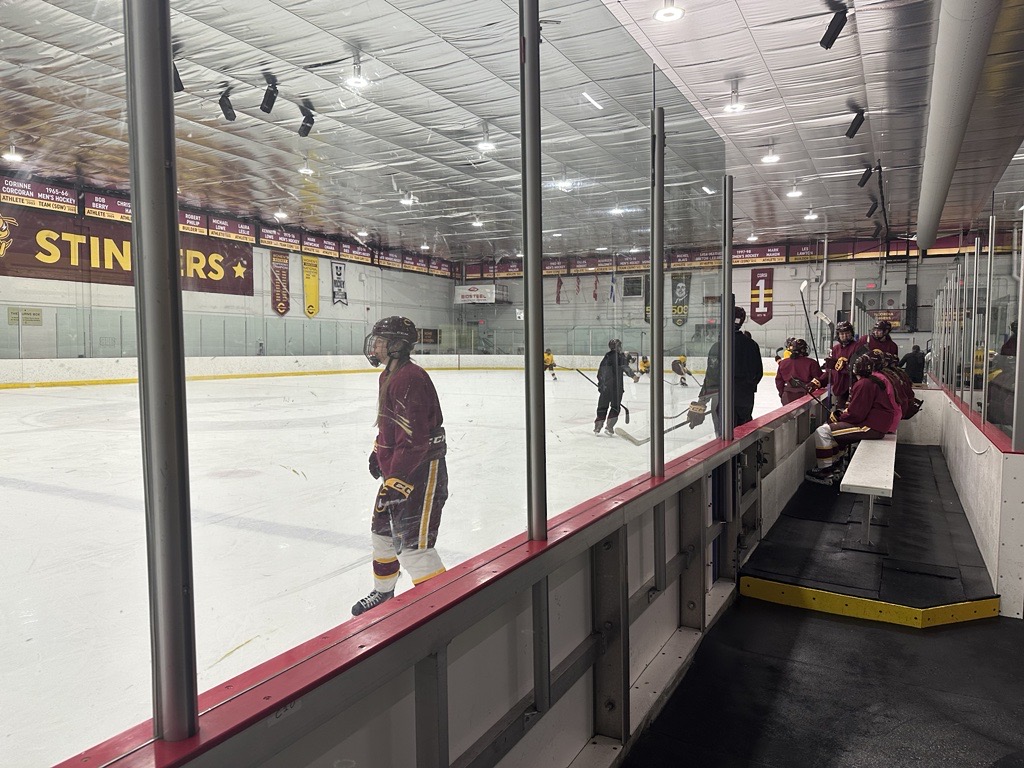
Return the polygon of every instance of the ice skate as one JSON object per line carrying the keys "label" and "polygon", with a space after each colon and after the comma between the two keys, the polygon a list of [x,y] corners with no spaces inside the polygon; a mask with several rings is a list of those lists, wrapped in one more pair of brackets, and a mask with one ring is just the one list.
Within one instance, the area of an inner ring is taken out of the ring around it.
{"label": "ice skate", "polygon": [[811,482],[832,487],[835,481],[835,474],[830,466],[825,468],[815,468],[805,473],[805,479]]}
{"label": "ice skate", "polygon": [[604,432],[609,435],[615,435],[613,427],[609,426],[606,426]]}
{"label": "ice skate", "polygon": [[386,592],[381,592],[375,589],[368,595],[353,605],[351,611],[353,616],[358,616],[367,611],[378,606],[394,597],[394,590]]}

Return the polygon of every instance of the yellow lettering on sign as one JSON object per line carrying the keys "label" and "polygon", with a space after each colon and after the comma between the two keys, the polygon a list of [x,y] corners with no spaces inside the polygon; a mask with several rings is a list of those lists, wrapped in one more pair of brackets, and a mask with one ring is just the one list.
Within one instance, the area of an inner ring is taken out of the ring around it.
{"label": "yellow lettering on sign", "polygon": [[61,239],[69,243],[71,247],[70,252],[70,262],[72,266],[79,266],[79,252],[80,246],[86,242],[85,236],[65,232],[61,234]]}
{"label": "yellow lettering on sign", "polygon": [[55,264],[60,260],[61,254],[59,247],[53,241],[59,239],[60,234],[54,231],[45,229],[37,231],[36,238],[36,243],[40,250],[35,254],[35,258],[40,261],[47,264]]}
{"label": "yellow lettering on sign", "polygon": [[209,255],[208,262],[209,271],[208,276],[211,280],[220,281],[226,275],[223,266],[223,255],[216,253],[214,253]]}
{"label": "yellow lettering on sign", "polygon": [[205,255],[201,252],[190,249],[186,251],[186,260],[185,277],[197,277],[201,279],[206,279],[205,268],[206,259]]}
{"label": "yellow lettering on sign", "polygon": [[109,270],[114,268],[113,264],[114,260],[122,270],[127,272],[131,271],[131,241],[123,241],[120,248],[115,241],[108,239],[104,239],[104,268]]}

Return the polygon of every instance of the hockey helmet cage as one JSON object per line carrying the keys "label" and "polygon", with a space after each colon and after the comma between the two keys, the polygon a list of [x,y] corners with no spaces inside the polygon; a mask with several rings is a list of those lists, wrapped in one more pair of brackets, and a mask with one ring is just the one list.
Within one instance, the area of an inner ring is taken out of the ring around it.
{"label": "hockey helmet cage", "polygon": [[364,338],[364,354],[372,366],[377,367],[384,362],[375,354],[376,338],[385,339],[389,359],[397,359],[408,358],[417,340],[417,331],[413,322],[407,318],[399,316],[390,316],[377,321],[368,335]]}
{"label": "hockey helmet cage", "polygon": [[862,355],[856,359],[853,365],[854,373],[859,376],[870,376],[876,369],[876,358],[870,355]]}
{"label": "hockey helmet cage", "polygon": [[849,321],[844,320],[839,322],[836,326],[836,336],[837,340],[842,341],[845,334],[849,334],[849,339],[852,341],[855,337],[855,333],[854,328]]}
{"label": "hockey helmet cage", "polygon": [[738,306],[734,306],[734,328],[739,329],[745,322],[747,318],[747,314],[743,307],[736,305]]}
{"label": "hockey helmet cage", "polygon": [[807,342],[804,339],[796,338],[790,346],[793,355],[804,357],[809,356],[809,350]]}

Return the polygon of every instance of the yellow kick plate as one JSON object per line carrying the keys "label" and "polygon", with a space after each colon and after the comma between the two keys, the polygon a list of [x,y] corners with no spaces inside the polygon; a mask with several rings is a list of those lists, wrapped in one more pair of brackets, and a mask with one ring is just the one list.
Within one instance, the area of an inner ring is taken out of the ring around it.
{"label": "yellow kick plate", "polygon": [[917,608],[761,579],[744,575],[740,581],[740,594],[765,601],[822,612],[918,628],[962,622],[997,616],[999,612],[999,597],[926,608]]}

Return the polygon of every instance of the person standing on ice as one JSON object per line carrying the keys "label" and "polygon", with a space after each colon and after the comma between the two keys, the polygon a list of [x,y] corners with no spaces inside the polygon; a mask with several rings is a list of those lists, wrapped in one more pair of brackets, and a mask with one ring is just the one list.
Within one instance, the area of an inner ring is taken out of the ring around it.
{"label": "person standing on ice", "polygon": [[609,350],[604,356],[599,366],[597,380],[599,393],[599,398],[594,426],[594,433],[599,435],[603,424],[606,434],[614,434],[614,428],[621,410],[621,403],[624,392],[623,376],[629,376],[635,382],[639,382],[639,376],[630,368],[628,358],[622,350],[621,341],[613,338],[609,343]]}
{"label": "person standing on ice", "polygon": [[448,496],[445,435],[439,399],[429,375],[409,358],[417,339],[417,331],[412,321],[403,317],[391,316],[378,321],[364,341],[364,354],[374,367],[386,364],[379,378],[377,416],[378,434],[369,457],[369,472],[381,482],[372,513],[371,530],[373,550],[374,590],[352,606],[352,615],[357,616],[393,598],[401,565],[416,585],[444,572],[445,567],[435,548],[443,508]]}

